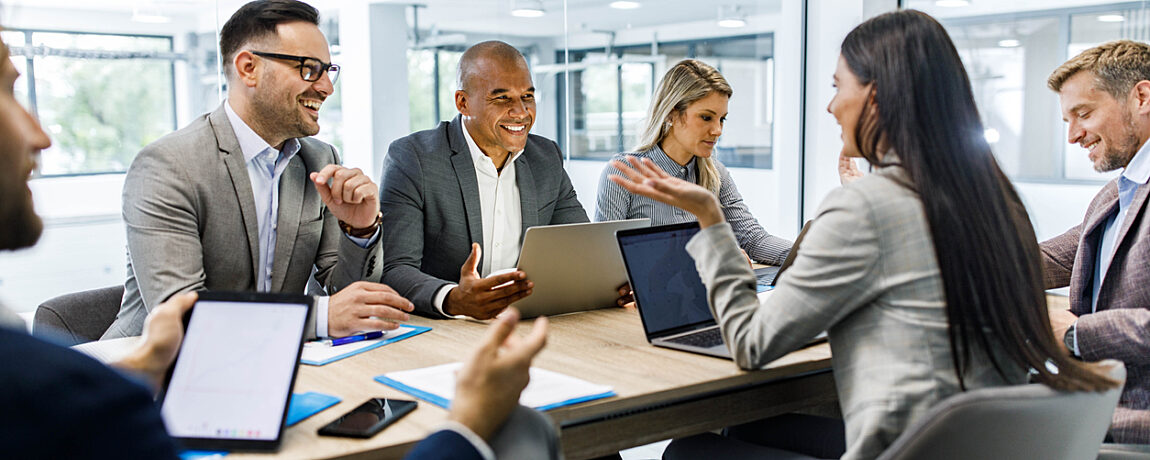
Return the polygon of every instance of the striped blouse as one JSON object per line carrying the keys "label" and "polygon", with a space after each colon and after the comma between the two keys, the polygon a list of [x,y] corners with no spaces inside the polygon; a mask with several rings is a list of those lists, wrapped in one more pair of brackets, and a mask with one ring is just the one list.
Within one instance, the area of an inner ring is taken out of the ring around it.
{"label": "striped blouse", "polygon": [[[744,202],[728,171],[719,161],[715,164],[721,179],[718,197],[725,218],[731,225],[741,248],[756,262],[780,266],[789,252],[793,242],[769,234],[752,215]],[[651,218],[651,225],[662,225],[696,220],[695,216],[686,211],[646,197],[632,194],[608,179],[609,174],[622,174],[609,164],[604,168],[599,182],[594,221],[603,221],[639,218]],[[613,159],[622,159],[629,155],[649,158],[670,175],[694,183],[698,183],[696,161],[694,157],[684,166],[679,165],[657,146],[650,151],[629,154],[618,154]]]}

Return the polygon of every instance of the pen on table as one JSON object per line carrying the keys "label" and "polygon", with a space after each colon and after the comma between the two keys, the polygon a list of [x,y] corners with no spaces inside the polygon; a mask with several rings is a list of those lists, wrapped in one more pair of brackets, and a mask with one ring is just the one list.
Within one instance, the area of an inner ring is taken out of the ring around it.
{"label": "pen on table", "polygon": [[362,333],[340,338],[331,339],[331,345],[335,346],[347,344],[365,340],[370,340],[379,338],[383,336],[383,331],[373,331],[371,332]]}

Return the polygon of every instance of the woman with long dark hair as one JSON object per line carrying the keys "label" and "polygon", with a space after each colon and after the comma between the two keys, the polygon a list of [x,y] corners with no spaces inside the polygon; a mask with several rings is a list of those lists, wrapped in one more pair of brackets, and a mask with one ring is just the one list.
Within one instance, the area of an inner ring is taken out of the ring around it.
{"label": "woman with long dark hair", "polygon": [[1116,385],[1093,366],[1070,359],[1057,345],[1049,324],[1036,239],[1018,195],[997,164],[985,139],[965,69],[944,28],[930,17],[914,10],[879,15],[855,28],[844,40],[834,80],[838,92],[828,107],[842,128],[843,156],[865,158],[875,171],[831,193],[822,204],[793,264],[772,294],[759,301],[754,274],[742,261],[729,225],[725,223],[713,193],[669,176],[646,159],[614,163],[626,176],[611,179],[631,192],[672,204],[695,214],[703,228],[688,244],[727,344],[739,367],[757,369],[802,345],[824,329],[828,331],[835,377],[846,428],[845,458],[872,458],[880,454],[907,426],[944,398],[968,389],[1026,383],[1028,371],[1036,380],[1057,389],[1099,391]]}

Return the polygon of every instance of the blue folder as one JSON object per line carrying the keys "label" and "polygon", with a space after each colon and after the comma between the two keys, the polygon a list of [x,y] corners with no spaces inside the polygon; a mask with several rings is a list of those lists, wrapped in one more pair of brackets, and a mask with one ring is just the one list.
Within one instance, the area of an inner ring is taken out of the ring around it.
{"label": "blue folder", "polygon": [[322,366],[361,353],[423,333],[431,330],[431,327],[426,327],[410,325],[401,325],[404,327],[409,327],[415,329],[404,334],[381,341],[373,345],[355,350],[321,361],[314,361],[301,359],[300,363],[317,366]]}

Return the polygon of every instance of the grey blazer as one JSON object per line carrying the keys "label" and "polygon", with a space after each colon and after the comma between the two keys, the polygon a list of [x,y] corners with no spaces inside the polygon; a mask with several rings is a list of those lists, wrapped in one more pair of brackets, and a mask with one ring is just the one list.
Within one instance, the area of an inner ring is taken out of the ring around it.
{"label": "grey blazer", "polygon": [[[706,285],[711,306],[736,363],[744,369],[761,368],[827,330],[832,351],[832,365],[847,432],[845,459],[875,458],[908,426],[935,404],[961,390],[952,363],[942,282],[922,204],[901,167],[887,167],[832,192],[824,201],[799,249],[796,260],[773,292],[761,302],[756,296],[756,278],[741,255],[729,223],[703,229],[687,246]],[[969,388],[1025,383],[1026,371],[1020,366],[1007,366],[1008,379],[999,376],[984,356],[975,356],[964,383]],[[996,347],[996,356],[1001,364],[1012,361]]]}
{"label": "grey blazer", "polygon": [[[382,281],[415,304],[417,314],[443,318],[433,304],[435,294],[443,285],[459,282],[460,269],[469,255],[472,242],[483,243],[482,215],[475,169],[462,129],[462,120],[457,116],[451,122],[442,122],[436,128],[414,133],[392,142],[384,161],[380,195],[383,218],[385,261]],[[533,226],[585,222],[589,220],[563,167],[562,154],[554,141],[530,134],[524,152],[515,161],[517,185],[519,189],[523,230]]]}
{"label": "grey blazer", "polygon": [[[255,291],[258,265],[258,228],[255,203],[247,168],[237,140],[222,105],[213,112],[198,118],[187,126],[146,146],[136,157],[127,174],[123,190],[123,217],[126,227],[128,249],[125,293],[119,314],[103,338],[141,335],[144,319],[150,309],[175,294],[195,290]],[[343,235],[334,216],[324,205],[307,176],[327,165],[340,163],[333,147],[312,138],[300,138],[301,150],[291,159],[281,178],[275,255],[271,292],[304,293],[314,267],[315,277],[331,294],[358,280],[380,281],[382,248],[379,240],[365,250]],[[309,320],[308,335],[314,337],[314,318]]]}
{"label": "grey blazer", "polygon": [[1116,442],[1145,444],[1150,443],[1150,214],[1147,210],[1150,186],[1142,186],[1136,191],[1125,221],[1120,227],[1114,255],[1100,289],[1096,312],[1092,313],[1093,275],[1101,236],[1106,220],[1118,210],[1117,178],[1104,186],[1089,205],[1082,223],[1064,233],[1041,244],[1047,288],[1070,286],[1070,311],[1079,316],[1076,328],[1079,348],[1084,360],[1093,361],[1110,358],[1124,361],[1127,371],[1127,377],[1110,432]]}

